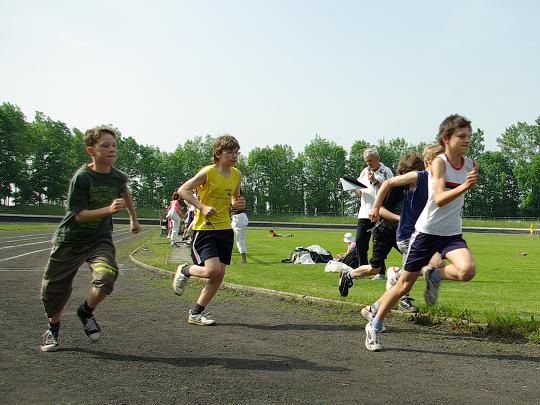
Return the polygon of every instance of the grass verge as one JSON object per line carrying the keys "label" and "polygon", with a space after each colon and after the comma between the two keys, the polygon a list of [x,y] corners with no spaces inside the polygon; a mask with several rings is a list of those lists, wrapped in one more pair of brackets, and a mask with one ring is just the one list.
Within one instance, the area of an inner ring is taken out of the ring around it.
{"label": "grass verge", "polygon": [[[454,330],[468,331],[503,337],[524,339],[537,344],[540,340],[540,310],[538,306],[540,286],[540,257],[536,253],[540,241],[528,240],[525,235],[467,234],[466,238],[477,263],[477,276],[470,283],[447,282],[442,284],[438,306],[431,308],[418,301],[422,314],[411,318],[415,323],[429,325],[445,325]],[[234,251],[231,265],[227,267],[226,282],[348,302],[363,304],[374,302],[384,291],[385,283],[366,279],[356,279],[347,299],[340,297],[337,288],[338,277],[336,273],[324,273],[324,265],[297,265],[281,263],[296,246],[320,245],[335,254],[344,249],[342,232],[326,230],[303,230],[279,229],[280,234],[294,232],[295,238],[269,238],[265,229],[249,228],[248,233],[248,264],[241,264],[239,255]],[[143,262],[163,269],[174,271],[178,265],[170,260],[170,249],[168,241],[157,233],[146,241],[146,248],[137,253],[137,258]],[[422,297],[424,284],[421,278],[412,289],[412,297]],[[387,261],[387,265],[400,265],[401,256],[393,250]],[[526,256],[520,255],[524,251],[531,252]]]}

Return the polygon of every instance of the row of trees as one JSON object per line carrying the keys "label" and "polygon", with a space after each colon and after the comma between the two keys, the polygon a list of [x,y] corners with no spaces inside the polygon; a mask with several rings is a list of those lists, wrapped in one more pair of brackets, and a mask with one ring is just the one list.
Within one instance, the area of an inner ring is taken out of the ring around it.
{"label": "row of trees", "polygon": [[[400,156],[411,150],[421,152],[426,143],[414,145],[401,138],[380,141],[374,146],[363,140],[357,140],[348,151],[330,140],[317,136],[299,153],[295,153],[289,145],[255,148],[240,159],[238,166],[244,175],[243,188],[250,211],[260,214],[277,213],[303,213],[309,215],[341,215],[356,211],[357,199],[353,194],[343,192],[337,179],[344,174],[357,175],[363,166],[362,152],[368,147],[376,147],[384,163],[395,171]],[[83,133],[75,127],[72,131],[63,123],[38,112],[30,123],[18,107],[4,102],[0,107],[0,198],[5,206],[10,201],[22,205],[49,203],[64,204],[68,182],[76,169],[89,160],[84,149]],[[520,123],[510,126],[497,140],[501,151],[485,151],[483,130],[478,129],[473,132],[469,153],[479,164],[481,172],[478,185],[467,196],[464,211],[467,216],[499,217],[522,216],[540,216],[540,116],[534,124]],[[139,145],[133,137],[119,136],[117,166],[129,175],[132,192],[139,206],[161,208],[168,200],[173,190],[184,180],[190,177],[201,167],[211,163],[212,136],[191,138],[170,153],[161,151],[155,146]]]}

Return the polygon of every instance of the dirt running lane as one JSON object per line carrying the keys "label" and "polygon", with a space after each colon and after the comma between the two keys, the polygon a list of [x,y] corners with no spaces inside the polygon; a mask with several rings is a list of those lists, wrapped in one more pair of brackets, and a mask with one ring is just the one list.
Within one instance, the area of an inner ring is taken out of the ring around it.
{"label": "dirt running lane", "polygon": [[[103,330],[101,342],[93,344],[85,337],[75,313],[77,305],[83,301],[90,279],[87,266],[83,267],[76,278],[73,295],[66,308],[60,335],[61,350],[54,353],[40,353],[38,347],[46,321],[39,298],[40,280],[48,251],[0,261],[0,332],[1,360],[0,403],[32,403],[115,404],[158,403],[207,404],[211,403],[252,404],[281,403],[327,404],[354,403],[501,403],[537,403],[540,396],[540,349],[538,345],[499,343],[428,328],[417,327],[395,320],[388,323],[390,331],[384,335],[384,352],[370,353],[364,349],[363,321],[339,323],[319,315],[324,310],[313,305],[289,303],[269,298],[233,292],[220,292],[209,309],[219,324],[211,328],[186,324],[187,312],[201,286],[189,285],[185,296],[176,297],[170,286],[170,280],[137,267],[127,260],[122,241],[118,243],[119,261],[122,268],[116,291],[95,312]],[[0,260],[48,246],[37,245],[0,249]],[[15,246],[14,242],[3,242],[0,238],[0,247]]]}

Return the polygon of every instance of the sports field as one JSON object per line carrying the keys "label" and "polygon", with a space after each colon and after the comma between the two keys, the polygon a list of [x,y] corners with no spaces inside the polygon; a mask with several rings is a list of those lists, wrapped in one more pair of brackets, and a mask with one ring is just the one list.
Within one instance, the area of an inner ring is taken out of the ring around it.
{"label": "sports field", "polygon": [[[529,239],[524,235],[469,233],[464,235],[476,261],[477,275],[470,283],[446,282],[442,284],[436,310],[450,316],[463,316],[479,322],[498,316],[515,316],[525,319],[540,318],[540,240]],[[370,303],[378,298],[384,290],[386,283],[367,279],[356,279],[347,299],[340,297],[337,287],[338,274],[324,272],[324,264],[300,265],[281,263],[295,247],[317,244],[334,254],[345,251],[345,245],[342,241],[344,231],[289,229],[276,229],[280,234],[294,233],[294,238],[272,238],[268,236],[268,229],[249,228],[247,232],[248,264],[241,264],[239,255],[234,251],[232,264],[227,269],[226,282],[241,284],[313,296],[360,303]],[[146,263],[173,271],[176,265],[167,261],[169,249],[168,241],[156,235],[149,244]],[[422,310],[427,310],[422,297],[424,283],[420,278],[411,293]],[[387,261],[387,266],[400,266],[401,255],[393,250]]]}

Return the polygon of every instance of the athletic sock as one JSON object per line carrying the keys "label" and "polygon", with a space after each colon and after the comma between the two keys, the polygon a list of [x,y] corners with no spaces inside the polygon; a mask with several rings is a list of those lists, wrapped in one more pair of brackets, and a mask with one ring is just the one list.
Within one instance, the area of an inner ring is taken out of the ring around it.
{"label": "athletic sock", "polygon": [[384,319],[380,319],[376,317],[372,319],[371,324],[375,330],[381,330],[383,327]]}
{"label": "athletic sock", "polygon": [[441,279],[440,274],[440,269],[434,269],[431,273],[431,280],[435,282],[436,283],[440,283]]}
{"label": "athletic sock", "polygon": [[87,303],[87,301],[85,301],[83,305],[80,306],[81,312],[83,312],[83,315],[86,315],[86,317],[91,317],[93,313],[94,308],[89,307]]}
{"label": "athletic sock", "polygon": [[192,308],[191,313],[191,314],[196,315],[197,315],[203,312],[205,308],[205,307],[200,305],[197,303],[196,302]]}
{"label": "athletic sock", "polygon": [[190,266],[184,266],[183,268],[182,266],[181,272],[184,276],[188,277],[192,276],[191,275],[189,271]]}
{"label": "athletic sock", "polygon": [[53,334],[56,338],[58,337],[60,326],[60,322],[53,323],[49,322],[48,324],[48,328]]}

